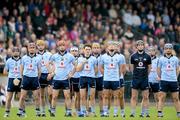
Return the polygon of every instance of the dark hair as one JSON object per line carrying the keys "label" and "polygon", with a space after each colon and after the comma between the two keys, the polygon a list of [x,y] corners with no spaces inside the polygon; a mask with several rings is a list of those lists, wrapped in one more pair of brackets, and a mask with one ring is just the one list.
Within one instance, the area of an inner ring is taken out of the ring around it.
{"label": "dark hair", "polygon": [[85,49],[86,47],[90,47],[92,50],[92,45],[90,44],[85,44],[83,48]]}

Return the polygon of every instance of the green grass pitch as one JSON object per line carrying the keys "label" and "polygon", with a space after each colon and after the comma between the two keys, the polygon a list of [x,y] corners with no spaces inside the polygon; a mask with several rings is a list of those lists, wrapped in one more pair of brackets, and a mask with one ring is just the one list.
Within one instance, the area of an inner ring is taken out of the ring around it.
{"label": "green grass pitch", "polygon": [[[112,107],[110,116],[106,118],[103,117],[103,118],[97,113],[99,113],[99,109],[98,108],[96,109],[97,117],[87,117],[81,118],[74,116],[70,118],[64,117],[64,107],[62,106],[58,106],[56,110],[56,117],[50,117],[48,111],[46,112],[47,116],[42,118],[43,117],[37,117],[35,116],[35,112],[34,107],[30,106],[28,106],[26,107],[26,111],[27,117],[25,118],[19,118],[16,114],[18,110],[18,108],[12,108],[11,110],[10,117],[8,118],[4,118],[3,116],[4,112],[4,108],[1,107],[0,110],[0,120],[123,120],[123,118],[119,116],[120,117],[114,118],[113,117],[113,107]],[[141,118],[139,117],[140,111],[140,107],[137,107],[136,112],[136,116],[135,118],[131,118],[129,117],[130,113],[130,109],[128,105],[125,110],[126,112],[126,118],[125,116],[124,120],[180,120],[180,117],[179,119],[177,118],[175,108],[172,106],[168,106],[164,108],[164,117],[162,118],[158,118],[157,115],[157,111],[155,107],[151,107],[150,110],[150,118]]]}

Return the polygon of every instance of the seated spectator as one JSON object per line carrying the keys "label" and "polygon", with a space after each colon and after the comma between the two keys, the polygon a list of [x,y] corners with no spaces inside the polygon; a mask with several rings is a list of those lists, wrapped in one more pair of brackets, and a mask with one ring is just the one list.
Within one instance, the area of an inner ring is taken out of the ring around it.
{"label": "seated spectator", "polygon": [[166,26],[170,25],[171,21],[170,22],[170,17],[169,17],[167,8],[166,8],[163,15],[162,16],[162,21],[165,26]]}
{"label": "seated spectator", "polygon": [[147,19],[151,21],[152,21],[153,24],[155,20],[155,17],[153,13],[153,11],[149,11],[149,13],[147,15]]}
{"label": "seated spectator", "polygon": [[138,14],[137,13],[136,9],[134,12],[133,10],[132,21],[133,23],[131,24],[135,27],[137,27],[141,25],[141,20]]}
{"label": "seated spectator", "polygon": [[132,17],[132,11],[133,10],[129,9],[126,11],[125,12],[123,16],[123,22],[126,23],[126,24],[131,26],[133,24]]}
{"label": "seated spectator", "polygon": [[108,10],[110,18],[112,18],[116,19],[118,17],[117,12],[114,7],[114,5],[111,5],[111,7],[109,11]]}

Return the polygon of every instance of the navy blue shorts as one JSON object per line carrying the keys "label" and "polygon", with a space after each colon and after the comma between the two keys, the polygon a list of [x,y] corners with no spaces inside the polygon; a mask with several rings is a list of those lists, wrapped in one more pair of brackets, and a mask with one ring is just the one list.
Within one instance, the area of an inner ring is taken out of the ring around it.
{"label": "navy blue shorts", "polygon": [[148,90],[149,89],[149,85],[148,80],[132,80],[131,87],[132,88],[138,90],[139,89],[143,91],[144,90]]}
{"label": "navy blue shorts", "polygon": [[160,84],[159,83],[155,83],[149,82],[150,92],[151,90],[154,94],[155,93],[160,91],[159,87],[160,89]]}
{"label": "navy blue shorts", "polygon": [[124,87],[125,85],[124,79],[120,79],[120,87]]}
{"label": "navy blue shorts", "polygon": [[103,87],[104,89],[108,89],[115,90],[120,89],[120,81],[104,81],[103,83]]}
{"label": "navy blue shorts", "polygon": [[20,89],[22,79],[20,78],[17,79],[21,81],[20,82],[18,86],[15,86],[13,82],[15,78],[9,78],[8,82],[7,91],[10,92],[20,92],[21,88]]}
{"label": "navy blue shorts", "polygon": [[41,88],[44,88],[48,86],[48,85],[52,85],[52,80],[47,81],[49,80],[47,80],[48,73],[42,73],[39,79],[40,84]]}
{"label": "navy blue shorts", "polygon": [[21,88],[25,90],[36,90],[40,88],[40,84],[38,78],[39,77],[33,77],[23,76],[22,85],[21,83]]}
{"label": "navy blue shorts", "polygon": [[70,84],[69,80],[53,80],[52,83],[53,89],[57,90],[60,89],[66,90],[70,89]]}
{"label": "navy blue shorts", "polygon": [[80,77],[80,80],[79,85],[80,89],[88,88],[88,84],[90,88],[95,88],[95,79],[90,77]]}
{"label": "navy blue shorts", "polygon": [[71,87],[71,91],[78,92],[79,92],[80,88],[79,90],[79,78],[72,78],[70,79]]}
{"label": "navy blue shorts", "polygon": [[166,81],[161,80],[160,83],[160,91],[165,92],[169,92],[167,91],[174,92],[179,92],[179,87],[178,82],[174,82]]}
{"label": "navy blue shorts", "polygon": [[98,91],[102,91],[103,89],[103,77],[98,77],[100,78],[95,78],[96,84],[96,90]]}

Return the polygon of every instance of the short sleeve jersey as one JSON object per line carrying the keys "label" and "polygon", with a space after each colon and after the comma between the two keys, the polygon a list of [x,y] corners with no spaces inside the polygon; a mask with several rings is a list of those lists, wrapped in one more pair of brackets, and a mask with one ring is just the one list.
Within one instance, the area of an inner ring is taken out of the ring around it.
{"label": "short sleeve jersey", "polygon": [[160,68],[161,72],[161,80],[168,81],[177,81],[177,78],[176,69],[179,68],[179,61],[177,57],[176,56],[172,56],[169,58],[165,56],[163,56],[159,58],[158,67]]}
{"label": "short sleeve jersey", "polygon": [[64,53],[66,54],[62,55],[58,53],[57,53],[53,55],[52,56],[50,60],[50,61],[54,63],[55,67],[55,74],[53,79],[56,80],[64,80],[68,79],[68,75],[71,70],[72,70],[72,62],[73,64],[75,60],[74,56],[69,53]]}
{"label": "short sleeve jersey", "polygon": [[8,78],[21,78],[20,69],[21,59],[16,60],[12,58],[10,58],[6,61],[5,68],[8,72]]}
{"label": "short sleeve jersey", "polygon": [[133,74],[133,80],[148,80],[148,65],[152,64],[151,63],[151,58],[148,54],[144,52],[141,54],[140,54],[137,52],[133,54],[130,59],[130,63],[134,65]]}
{"label": "short sleeve jersey", "polygon": [[84,64],[82,71],[79,72],[81,78],[82,77],[93,77],[94,79],[95,75],[95,71],[93,70],[95,70],[95,66],[97,66],[97,59],[93,56],[88,57],[90,58],[86,58],[82,56],[78,58],[78,64],[80,64],[86,60],[88,61],[88,62]]}

